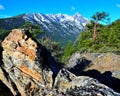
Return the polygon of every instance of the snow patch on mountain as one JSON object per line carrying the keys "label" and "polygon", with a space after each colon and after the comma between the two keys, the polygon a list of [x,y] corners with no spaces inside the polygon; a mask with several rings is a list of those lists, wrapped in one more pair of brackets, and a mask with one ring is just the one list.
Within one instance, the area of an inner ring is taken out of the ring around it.
{"label": "snow patch on mountain", "polygon": [[84,17],[79,13],[74,14],[73,16],[65,14],[57,13],[59,14],[50,14],[34,13],[28,13],[24,15],[23,18],[26,21],[31,22],[35,24],[39,24],[41,29],[50,33],[51,33],[52,36],[54,36],[54,38],[58,38],[59,35],[59,38],[70,38],[68,39],[72,38],[76,39],[82,30],[84,30],[85,26],[89,21],[88,19]]}

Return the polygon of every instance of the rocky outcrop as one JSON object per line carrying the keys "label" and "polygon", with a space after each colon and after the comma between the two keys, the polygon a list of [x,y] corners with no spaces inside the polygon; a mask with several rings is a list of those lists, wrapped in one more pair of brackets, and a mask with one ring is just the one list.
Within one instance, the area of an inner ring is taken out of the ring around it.
{"label": "rocky outcrop", "polygon": [[32,38],[28,32],[23,30],[18,29],[14,29],[4,40],[2,43],[3,52],[2,53],[2,58],[3,64],[0,65],[0,79],[10,90],[14,96],[20,95],[21,96],[94,96],[92,95],[99,96],[120,96],[120,94],[115,92],[110,88],[102,84],[101,84],[95,79],[89,77],[81,76],[78,77],[73,74],[67,70],[66,69],[62,69],[60,70],[59,66],[55,63],[54,59],[49,52],[45,47],[38,43],[33,39]]}
{"label": "rocky outcrop", "polygon": [[63,94],[59,96],[120,96],[120,94],[115,92],[111,89],[103,84],[101,84],[95,79],[85,76],[80,76],[78,77],[73,74],[65,69],[64,69],[60,70],[60,71],[56,78],[54,86],[56,88],[57,92],[61,93]]}
{"label": "rocky outcrop", "polygon": [[84,58],[81,54],[77,52],[78,53],[73,54],[70,58],[65,66],[65,68],[66,68],[73,73],[77,75],[80,75],[83,70],[88,66],[90,65],[91,61],[86,59],[87,58]]}
{"label": "rocky outcrop", "polygon": [[[55,62],[53,58],[47,50],[46,48],[41,45],[35,42],[28,33],[27,31],[20,30],[14,29],[16,30],[12,30],[12,32],[6,37],[2,43],[3,50],[2,54],[3,56],[3,60],[4,64],[2,65],[2,69],[0,70],[1,74],[4,73],[1,79],[10,89],[14,96],[18,94],[18,92],[23,96],[27,96],[25,95],[31,96],[31,95],[36,93],[36,91],[38,91],[45,90],[43,89],[47,86],[51,88],[52,86],[52,79],[54,74],[57,74],[57,72],[59,68],[56,65],[55,67]],[[44,70],[45,66],[50,68],[52,69],[48,72]],[[49,82],[48,80],[49,77]],[[3,79],[5,80],[2,80]]]}

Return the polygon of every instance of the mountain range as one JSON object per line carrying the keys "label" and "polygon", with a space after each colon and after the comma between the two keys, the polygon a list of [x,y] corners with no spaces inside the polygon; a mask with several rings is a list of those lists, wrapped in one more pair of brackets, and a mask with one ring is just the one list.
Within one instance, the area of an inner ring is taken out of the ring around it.
{"label": "mountain range", "polygon": [[9,30],[20,27],[20,26],[24,25],[25,22],[32,22],[34,24],[38,24],[40,25],[40,29],[44,31],[45,31],[46,34],[45,35],[50,37],[52,39],[56,41],[60,42],[60,43],[65,45],[67,43],[65,42],[71,41],[73,42],[77,38],[80,33],[80,32],[84,30],[85,26],[89,21],[89,20],[81,15],[82,14],[77,13],[72,16],[65,14],[60,14],[62,13],[56,14],[50,14],[34,13],[28,13],[24,14],[16,16],[9,18],[0,19],[0,29],[7,29]]}

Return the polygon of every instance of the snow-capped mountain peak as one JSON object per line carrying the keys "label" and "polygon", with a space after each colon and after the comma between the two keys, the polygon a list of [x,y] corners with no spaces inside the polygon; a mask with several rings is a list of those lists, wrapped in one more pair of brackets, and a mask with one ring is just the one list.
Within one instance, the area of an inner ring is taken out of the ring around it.
{"label": "snow-capped mountain peak", "polygon": [[59,35],[59,38],[63,38],[63,37],[67,39],[74,38],[75,41],[75,38],[79,35],[82,30],[84,30],[85,26],[89,21],[89,20],[84,17],[79,13],[77,12],[76,14],[72,16],[70,15],[58,13],[59,14],[49,14],[33,13],[29,13],[24,16],[23,17],[24,20],[27,21],[37,24],[39,24],[41,29],[47,32],[51,33],[53,34],[50,34],[54,36],[54,38],[56,38],[55,36],[56,36],[57,34],[57,37],[57,40]]}
{"label": "snow-capped mountain peak", "polygon": [[70,22],[75,21],[80,21],[78,22],[84,21],[88,22],[89,20],[84,17],[79,13],[77,12],[78,13],[74,13],[76,14],[72,16],[70,15],[60,13],[56,14],[48,14],[44,15],[46,14],[36,13],[29,13],[24,16],[25,21],[27,19],[31,20],[30,19],[38,22],[42,21],[45,22],[43,21],[48,22],[49,22],[49,19],[53,21],[59,22],[60,23],[66,21],[72,21]]}
{"label": "snow-capped mountain peak", "polygon": [[74,19],[76,17],[82,17],[82,15],[78,12],[77,12],[73,15]]}

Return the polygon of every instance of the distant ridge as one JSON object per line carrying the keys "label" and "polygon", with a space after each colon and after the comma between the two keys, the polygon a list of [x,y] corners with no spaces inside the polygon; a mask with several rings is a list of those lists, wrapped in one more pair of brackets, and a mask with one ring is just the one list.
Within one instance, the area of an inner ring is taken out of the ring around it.
{"label": "distant ridge", "polygon": [[40,25],[40,29],[44,30],[45,31],[47,36],[48,36],[52,39],[61,43],[61,44],[65,44],[69,41],[72,41],[73,42],[78,36],[83,29],[84,31],[85,26],[89,21],[88,19],[84,17],[79,13],[77,13],[72,16],[65,14],[60,14],[62,13],[56,14],[50,14],[34,13],[28,13],[20,15],[14,17],[2,19],[0,19],[0,29],[7,29],[11,30],[11,29],[20,27],[21,26],[26,22],[32,22],[34,24],[38,24]]}

